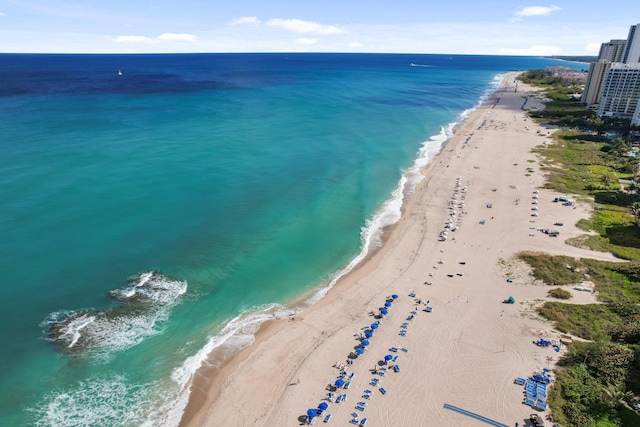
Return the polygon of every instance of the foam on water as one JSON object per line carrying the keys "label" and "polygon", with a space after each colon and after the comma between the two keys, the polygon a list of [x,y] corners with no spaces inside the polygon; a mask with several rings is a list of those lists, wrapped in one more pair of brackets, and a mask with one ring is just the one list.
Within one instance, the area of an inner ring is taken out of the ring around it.
{"label": "foam on water", "polygon": [[148,337],[158,334],[162,331],[162,323],[168,319],[172,308],[178,303],[179,297],[185,293],[187,288],[186,282],[175,280],[154,271],[133,276],[128,287],[112,291],[111,295],[123,303],[109,310],[101,310],[87,309],[74,311],[62,310],[50,314],[41,324],[51,340],[63,345],[69,350],[89,353],[104,361],[109,359],[115,353],[124,351],[138,344]]}
{"label": "foam on water", "polygon": [[59,390],[48,394],[38,406],[29,410],[33,419],[33,425],[40,427],[96,426],[136,426],[144,422],[148,417],[148,404],[153,392],[156,387],[152,384],[136,385],[129,384],[125,377],[120,375],[114,375],[107,377],[90,379],[79,383],[73,388],[66,390]]}

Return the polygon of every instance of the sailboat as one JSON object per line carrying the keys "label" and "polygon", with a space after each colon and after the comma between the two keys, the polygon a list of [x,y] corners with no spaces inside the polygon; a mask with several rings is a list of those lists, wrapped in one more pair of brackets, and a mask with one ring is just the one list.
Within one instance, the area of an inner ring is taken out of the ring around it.
{"label": "sailboat", "polygon": [[119,71],[118,69],[118,76],[122,76],[123,74],[120,69]]}

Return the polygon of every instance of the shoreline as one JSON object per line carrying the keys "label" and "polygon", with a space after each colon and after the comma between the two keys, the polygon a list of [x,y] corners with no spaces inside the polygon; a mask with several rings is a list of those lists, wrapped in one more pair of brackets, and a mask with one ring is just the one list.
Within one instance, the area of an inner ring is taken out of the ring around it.
{"label": "shoreline", "polygon": [[[406,341],[416,353],[423,353],[427,363],[443,367],[461,362],[466,376],[473,378],[477,367],[491,365],[491,356],[485,361],[487,349],[470,347],[472,356],[436,350],[437,356],[420,347],[426,342],[431,346],[460,350],[468,330],[451,324],[456,321],[474,330],[481,324],[502,342],[502,356],[509,373],[501,375],[497,383],[487,383],[491,400],[503,402],[487,408],[469,400],[475,393],[462,398],[466,405],[491,418],[514,417],[509,422],[520,421],[531,408],[521,405],[517,388],[505,384],[505,379],[530,374],[537,364],[525,355],[530,352],[530,328],[544,329],[543,322],[523,316],[528,307],[497,307],[502,310],[499,317],[493,303],[504,293],[522,291],[517,299],[534,300],[544,295],[544,289],[527,283],[520,284],[522,289],[511,290],[498,281],[503,272],[496,268],[496,257],[508,259],[523,248],[586,256],[593,252],[568,247],[560,240],[540,242],[542,236],[531,237],[529,204],[523,215],[511,220],[506,200],[512,198],[510,185],[522,198],[541,186],[545,179],[539,171],[531,178],[519,172],[526,167],[526,158],[515,175],[506,161],[499,169],[484,166],[501,154],[535,157],[529,150],[540,143],[541,137],[522,123],[526,116],[519,108],[522,95],[532,93],[519,87],[518,94],[506,94],[515,72],[504,76],[503,85],[454,128],[454,135],[445,141],[437,154],[421,171],[424,177],[404,200],[400,221],[383,229],[384,246],[367,255],[350,271],[341,277],[322,299],[291,318],[264,322],[255,334],[255,341],[234,355],[219,368],[199,368],[194,377],[191,394],[180,425],[299,425],[298,416],[317,404],[325,393],[323,387],[335,374],[332,363],[345,357],[353,346],[353,333],[370,320],[368,315],[391,291],[400,294],[400,305],[409,310],[416,307],[407,296],[410,290],[433,302],[435,314],[425,314],[443,330],[437,332],[426,326]],[[416,357],[407,366],[418,393],[396,399],[393,413],[404,418],[402,424],[423,424],[427,418],[440,425],[462,425],[465,419],[458,414],[442,410],[441,396],[463,396],[469,392]],[[456,175],[469,184],[467,213],[454,241],[438,242],[437,236],[447,218],[447,201],[454,190]],[[438,268],[437,259],[447,266],[462,256],[465,260],[465,278],[461,275],[454,291]],[[393,312],[384,321],[384,330],[374,341],[388,341],[379,352],[398,341],[396,324],[403,319]],[[527,140],[516,154],[495,148],[498,131]],[[486,225],[478,226],[478,215],[488,212],[477,192],[484,198],[502,197],[490,213],[501,220],[500,228],[491,217]],[[392,424],[398,420],[374,408],[383,406],[377,396],[368,426]],[[482,290],[469,272],[471,266],[475,277],[490,277],[494,284]],[[373,363],[354,361],[359,377],[366,377],[364,369]],[[565,215],[580,219],[588,211],[581,207]],[[353,406],[332,405],[335,418]],[[498,193],[492,194],[490,181],[502,177]],[[441,404],[419,407],[423,399],[438,400]],[[512,235],[517,232],[527,244],[514,244]],[[570,233],[580,233],[573,225],[577,220],[566,221]],[[515,356],[523,370],[516,372],[512,362]],[[459,332],[458,344],[446,333]],[[492,315],[483,312],[483,306],[490,304]],[[419,411],[412,411],[411,402],[417,403]],[[424,285],[433,274],[433,286]],[[503,113],[502,94],[508,104]],[[487,332],[477,331],[474,341]],[[501,347],[495,342],[489,353]],[[491,385],[505,388],[502,394]],[[538,125],[528,123],[534,130]]]}

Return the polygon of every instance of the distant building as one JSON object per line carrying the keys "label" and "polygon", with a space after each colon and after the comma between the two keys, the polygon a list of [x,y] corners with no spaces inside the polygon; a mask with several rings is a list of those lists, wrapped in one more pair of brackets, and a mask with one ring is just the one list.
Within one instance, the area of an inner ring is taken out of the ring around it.
{"label": "distant building", "polygon": [[560,66],[545,66],[545,71],[551,72],[554,76],[562,78],[564,82],[575,83],[585,83],[587,75],[587,73],[570,67]]}
{"label": "distant building", "polygon": [[630,27],[629,33],[626,42],[623,53],[621,62],[627,64],[640,62],[640,24],[638,24]]}
{"label": "distant building", "polygon": [[607,72],[602,88],[602,93],[598,109],[598,116],[628,119],[633,119],[637,109],[640,98],[640,63],[631,64],[613,63]]}

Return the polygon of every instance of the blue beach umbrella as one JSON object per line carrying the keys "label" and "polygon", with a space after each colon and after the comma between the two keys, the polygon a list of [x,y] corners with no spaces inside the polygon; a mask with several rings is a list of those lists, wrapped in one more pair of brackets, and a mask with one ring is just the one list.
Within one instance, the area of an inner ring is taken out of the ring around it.
{"label": "blue beach umbrella", "polygon": [[307,414],[309,418],[313,418],[317,416],[317,411],[314,409],[308,409],[307,412]]}
{"label": "blue beach umbrella", "polygon": [[380,312],[383,316],[384,315],[388,314],[388,310],[387,309],[384,309],[380,310]]}
{"label": "blue beach umbrella", "polygon": [[376,330],[379,326],[379,324],[378,323],[375,323],[371,324],[370,328],[373,330]]}
{"label": "blue beach umbrella", "polygon": [[397,299],[398,297],[398,295],[397,294],[393,294],[392,297],[393,299]]}
{"label": "blue beach umbrella", "polygon": [[371,338],[373,335],[373,333],[369,331],[366,331],[364,335],[366,339],[367,338]]}
{"label": "blue beach umbrella", "polygon": [[325,402],[321,402],[318,406],[318,410],[319,409],[323,411],[327,409],[329,405]]}
{"label": "blue beach umbrella", "polygon": [[342,387],[344,384],[344,380],[340,379],[337,379],[335,382],[335,386],[338,387]]}
{"label": "blue beach umbrella", "polygon": [[384,361],[389,361],[393,359],[393,356],[389,354],[387,354],[388,355],[385,355],[384,359],[386,360]]}
{"label": "blue beach umbrella", "polygon": [[391,302],[385,302],[384,306],[387,307],[387,308],[392,306]]}
{"label": "blue beach umbrella", "polygon": [[361,345],[366,346],[368,346],[370,344],[369,340],[365,339],[361,341]]}
{"label": "blue beach umbrella", "polygon": [[355,350],[355,351],[358,355],[362,355],[364,352],[365,351],[364,348],[360,347],[357,347]]}

